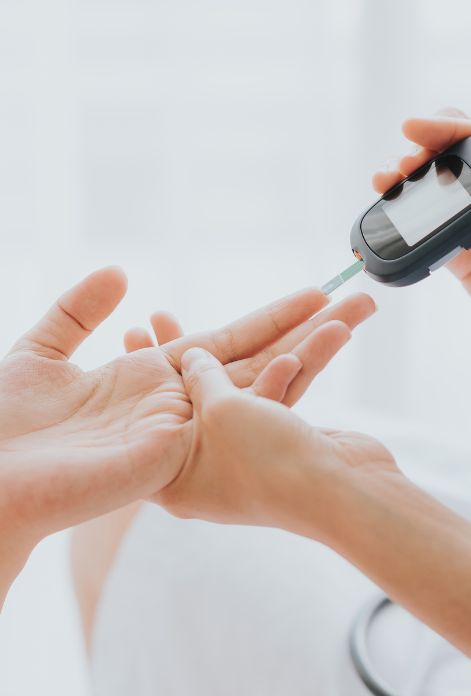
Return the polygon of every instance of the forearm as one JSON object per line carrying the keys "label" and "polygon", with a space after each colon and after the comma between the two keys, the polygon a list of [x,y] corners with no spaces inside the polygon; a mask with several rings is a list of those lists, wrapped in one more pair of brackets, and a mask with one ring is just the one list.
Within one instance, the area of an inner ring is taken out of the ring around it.
{"label": "forearm", "polygon": [[[330,497],[328,517],[324,524],[325,542],[355,565],[385,590],[388,595],[401,604],[467,654],[471,656],[471,525],[422,492],[398,472],[366,473],[350,472],[349,481],[337,482]],[[308,504],[308,487],[305,488],[304,503],[299,509],[296,531],[319,539],[319,518]]]}

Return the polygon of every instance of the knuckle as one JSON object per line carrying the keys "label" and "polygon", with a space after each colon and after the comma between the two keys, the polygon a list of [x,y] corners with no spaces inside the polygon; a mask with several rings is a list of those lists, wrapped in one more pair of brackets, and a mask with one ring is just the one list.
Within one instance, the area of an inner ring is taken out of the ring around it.
{"label": "knuckle", "polygon": [[282,326],[280,324],[278,317],[279,307],[273,306],[268,310],[268,316],[273,326],[275,333],[281,335],[283,332]]}

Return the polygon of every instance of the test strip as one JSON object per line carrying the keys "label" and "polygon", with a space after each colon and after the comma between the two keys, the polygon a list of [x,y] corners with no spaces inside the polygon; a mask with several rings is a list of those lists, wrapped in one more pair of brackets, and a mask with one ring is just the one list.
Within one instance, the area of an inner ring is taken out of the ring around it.
{"label": "test strip", "polygon": [[365,264],[363,260],[358,260],[353,264],[338,275],[334,277],[326,283],[321,287],[321,291],[326,295],[330,294],[340,286],[353,277],[363,269]]}

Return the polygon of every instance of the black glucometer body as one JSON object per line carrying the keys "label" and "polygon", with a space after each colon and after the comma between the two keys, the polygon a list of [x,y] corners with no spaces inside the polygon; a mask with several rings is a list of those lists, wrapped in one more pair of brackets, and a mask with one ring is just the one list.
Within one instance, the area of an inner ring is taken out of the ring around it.
{"label": "black glucometer body", "polygon": [[427,277],[431,272],[453,258],[462,249],[471,249],[471,138],[466,138],[432,159],[425,165],[385,193],[382,198],[360,215],[353,227],[351,234],[351,246],[356,257],[364,261],[364,271],[376,281],[393,286],[404,286],[413,284]]}

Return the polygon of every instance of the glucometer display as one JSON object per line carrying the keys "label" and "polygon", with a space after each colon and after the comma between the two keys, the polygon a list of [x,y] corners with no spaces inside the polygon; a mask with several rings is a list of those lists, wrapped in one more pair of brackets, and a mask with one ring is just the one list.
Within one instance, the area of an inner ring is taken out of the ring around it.
{"label": "glucometer display", "polygon": [[456,155],[445,155],[429,163],[393,189],[368,210],[361,221],[361,233],[368,246],[381,258],[387,260],[399,259],[445,227],[455,218],[471,207],[471,168]]}
{"label": "glucometer display", "polygon": [[408,245],[412,247],[442,225],[459,213],[471,204],[471,196],[449,167],[434,162],[421,180],[412,187],[404,188],[399,197],[391,201],[385,200],[383,204],[383,210]]}

